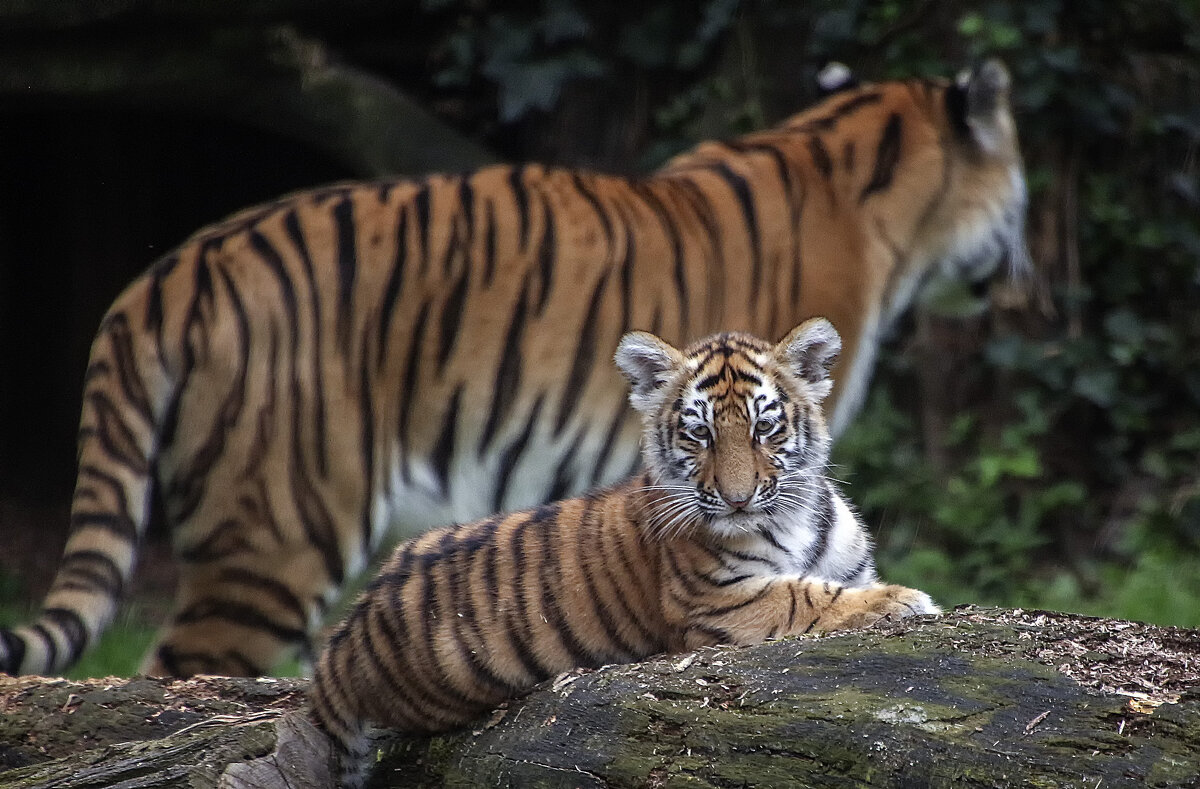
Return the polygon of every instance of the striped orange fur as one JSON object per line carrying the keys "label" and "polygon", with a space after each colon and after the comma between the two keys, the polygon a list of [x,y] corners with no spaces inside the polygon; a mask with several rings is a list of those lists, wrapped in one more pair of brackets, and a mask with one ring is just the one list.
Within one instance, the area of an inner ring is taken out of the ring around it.
{"label": "striped orange fur", "polygon": [[860,521],[825,474],[831,441],[819,403],[830,391],[828,372],[840,344],[831,323],[818,317],[803,324],[774,346],[746,334],[722,334],[678,351],[649,333],[629,334],[617,350],[617,363],[632,382],[631,402],[643,417],[645,471],[613,487],[533,509],[433,531],[400,546],[334,634],[319,661],[310,696],[315,720],[334,739],[350,784],[357,783],[365,723],[423,732],[467,724],[490,708],[564,669],[622,662],[719,643],[753,644],[778,636],[868,625],[878,620],[938,611],[924,592],[877,583],[869,539]]}
{"label": "striped orange fur", "polygon": [[467,174],[340,185],[291,195],[202,230],[132,283],[110,308],[95,339],[86,378],[71,529],[61,567],[36,623],[0,632],[0,671],[60,672],[103,631],[116,609],[152,512],[165,516],[181,567],[175,610],[143,667],[152,674],[261,674],[295,651],[312,655],[314,634],[345,578],[361,570],[387,537],[553,500],[625,477],[638,466],[638,424],[610,358],[624,332],[649,329],[677,346],[719,330],[740,330],[774,337],[813,314],[827,315],[846,343],[828,405],[833,434],[845,427],[864,392],[881,334],[933,273],[981,277],[1003,259],[1022,261],[1025,193],[1004,68],[991,62],[958,82],[920,79],[850,87],[770,130],[697,147],[648,177],[632,179],[536,165],[491,167]]}

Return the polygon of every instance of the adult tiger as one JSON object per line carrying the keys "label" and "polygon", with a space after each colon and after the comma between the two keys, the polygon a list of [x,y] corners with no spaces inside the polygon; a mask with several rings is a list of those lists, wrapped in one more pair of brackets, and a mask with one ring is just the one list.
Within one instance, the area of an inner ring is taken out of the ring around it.
{"label": "adult tiger", "polygon": [[293,649],[310,650],[310,637],[347,574],[359,572],[393,526],[401,533],[549,500],[622,477],[636,466],[638,427],[608,360],[624,331],[647,328],[675,344],[723,329],[775,336],[807,316],[828,315],[846,344],[832,397],[831,428],[836,436],[862,399],[882,329],[909,304],[917,285],[936,270],[982,277],[1002,259],[1023,260],[1024,183],[1004,66],[991,61],[954,83],[920,79],[850,87],[774,128],[727,142],[705,142],[646,178],[631,179],[535,165],[492,167],[464,175],[335,186],[292,195],[208,227],[151,267],[115,301],[100,326],[86,375],[71,530],[60,569],[34,625],[0,632],[0,670],[58,673],[110,622],[156,500],[169,523],[181,569],[175,612],[144,667],[150,674],[261,674]]}
{"label": "adult tiger", "polygon": [[831,441],[820,403],[832,388],[828,371],[840,348],[839,336],[825,318],[811,318],[774,346],[749,334],[723,333],[678,350],[649,333],[633,332],[619,343],[615,361],[631,384],[630,402],[642,417],[644,471],[613,487],[526,511],[431,531],[400,545],[332,636],[317,665],[310,695],[313,719],[333,740],[346,786],[359,786],[365,756],[364,724],[369,722],[422,733],[460,726],[561,671],[634,660],[716,644],[752,645],[777,636],[850,628],[939,610],[925,592],[878,583],[869,536],[850,506],[826,475]]}

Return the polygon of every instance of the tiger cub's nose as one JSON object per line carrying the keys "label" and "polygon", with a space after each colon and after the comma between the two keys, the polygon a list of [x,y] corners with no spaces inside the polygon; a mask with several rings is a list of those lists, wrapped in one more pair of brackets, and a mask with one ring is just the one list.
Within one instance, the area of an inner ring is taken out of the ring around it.
{"label": "tiger cub's nose", "polygon": [[733,494],[723,494],[723,498],[728,506],[738,510],[744,509],[752,499],[754,495],[753,490],[743,497]]}

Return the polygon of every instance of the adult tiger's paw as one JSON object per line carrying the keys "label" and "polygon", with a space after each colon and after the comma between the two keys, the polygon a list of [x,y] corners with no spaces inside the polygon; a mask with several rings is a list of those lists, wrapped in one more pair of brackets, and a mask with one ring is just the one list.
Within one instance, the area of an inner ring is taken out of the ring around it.
{"label": "adult tiger's paw", "polygon": [[846,629],[861,628],[898,621],[906,617],[928,614],[940,614],[941,610],[925,592],[903,586],[879,584],[871,587],[844,590],[835,600],[823,616],[818,620],[815,629],[826,632]]}

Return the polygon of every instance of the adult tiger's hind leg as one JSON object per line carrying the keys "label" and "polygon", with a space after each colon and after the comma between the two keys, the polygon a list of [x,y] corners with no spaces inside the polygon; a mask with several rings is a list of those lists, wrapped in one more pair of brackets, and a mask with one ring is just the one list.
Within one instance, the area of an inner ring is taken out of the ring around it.
{"label": "adult tiger's hind leg", "polygon": [[173,619],[165,628],[159,641],[147,655],[142,670],[150,676],[191,676],[197,674],[237,676],[259,676],[271,673],[281,662],[298,653],[311,656],[313,649],[308,625],[315,612],[312,596],[258,570],[248,570],[235,567],[205,568],[185,567]]}
{"label": "adult tiger's hind leg", "polygon": [[333,584],[318,554],[308,542],[292,540],[263,542],[264,531],[244,523],[227,527],[228,544],[204,544],[201,549],[182,550],[179,582],[173,615],[157,643],[147,655],[142,671],[153,676],[188,676],[199,674],[258,676],[271,673],[283,661],[298,654],[311,659],[313,627],[324,612],[324,601]]}

